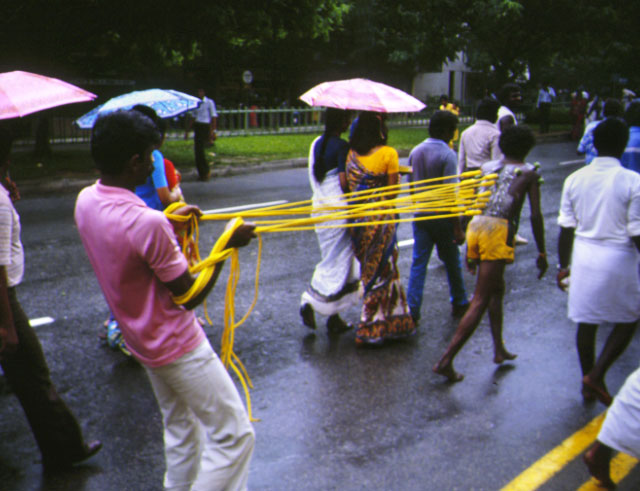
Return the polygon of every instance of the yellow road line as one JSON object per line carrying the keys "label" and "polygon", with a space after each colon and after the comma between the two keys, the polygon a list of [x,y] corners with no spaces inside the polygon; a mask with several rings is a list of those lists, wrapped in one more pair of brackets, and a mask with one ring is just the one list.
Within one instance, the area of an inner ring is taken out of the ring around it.
{"label": "yellow road line", "polygon": [[604,417],[606,413],[602,413],[583,428],[566,439],[558,446],[545,455],[505,486],[501,491],[532,491],[541,486],[551,478],[577,456],[583,452],[596,438]]}
{"label": "yellow road line", "polygon": [[[610,469],[611,479],[617,484],[625,478],[628,474],[637,464],[638,460],[635,458],[623,453],[619,453],[611,460]],[[578,491],[601,491],[603,488],[597,484],[596,480],[592,478],[578,489]]]}

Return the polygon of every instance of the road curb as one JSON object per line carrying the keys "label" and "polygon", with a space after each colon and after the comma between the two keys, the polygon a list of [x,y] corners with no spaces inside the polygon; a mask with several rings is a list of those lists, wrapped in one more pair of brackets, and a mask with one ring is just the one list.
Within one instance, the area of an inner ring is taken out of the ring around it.
{"label": "road curb", "polygon": [[[67,177],[55,179],[40,179],[18,183],[21,194],[27,196],[40,194],[67,193],[78,192],[85,187],[96,182],[97,176],[93,178],[81,177]],[[253,173],[260,173],[278,170],[303,167],[307,166],[307,157],[289,159],[240,165],[213,165],[211,174],[213,179]],[[563,132],[561,133],[551,133],[543,135],[536,135],[537,144],[564,141],[569,139],[569,133]],[[197,172],[194,167],[182,173],[183,182],[195,182],[198,178]],[[403,158],[409,156],[409,150],[399,151],[399,156]]]}

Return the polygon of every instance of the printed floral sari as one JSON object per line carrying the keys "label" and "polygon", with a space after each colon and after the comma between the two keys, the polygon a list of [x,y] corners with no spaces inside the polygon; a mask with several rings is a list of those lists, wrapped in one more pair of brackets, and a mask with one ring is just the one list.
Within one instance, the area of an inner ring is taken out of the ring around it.
{"label": "printed floral sari", "polygon": [[[361,267],[361,282],[364,289],[363,307],[359,324],[356,333],[356,343],[379,344],[386,340],[406,337],[415,333],[415,326],[408,309],[405,293],[400,281],[397,266],[398,251],[396,237],[396,224],[375,224],[378,220],[388,219],[390,215],[375,215],[352,219],[352,223],[372,223],[368,225],[350,228],[354,248]],[[357,191],[387,186],[387,173],[375,174],[365,168],[359,161],[356,153],[352,150],[347,157],[347,177],[351,191]],[[384,207],[384,198],[372,196],[366,202],[379,202]]]}

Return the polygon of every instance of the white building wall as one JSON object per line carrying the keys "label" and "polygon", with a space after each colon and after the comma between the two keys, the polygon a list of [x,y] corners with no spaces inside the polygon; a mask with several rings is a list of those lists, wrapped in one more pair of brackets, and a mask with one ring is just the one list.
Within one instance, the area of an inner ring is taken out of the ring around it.
{"label": "white building wall", "polygon": [[[447,95],[452,99],[457,100],[464,104],[466,96],[466,74],[470,72],[469,68],[464,64],[464,54],[460,53],[455,60],[445,63],[440,72],[426,72],[418,74],[414,78],[412,95],[420,100],[424,101],[429,97],[438,97],[443,94]],[[450,94],[450,82],[452,86]]]}

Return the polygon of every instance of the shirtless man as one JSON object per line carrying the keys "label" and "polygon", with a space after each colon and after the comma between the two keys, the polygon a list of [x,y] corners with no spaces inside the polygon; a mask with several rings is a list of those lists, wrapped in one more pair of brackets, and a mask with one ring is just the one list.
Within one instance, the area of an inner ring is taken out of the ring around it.
{"label": "shirtless man", "polygon": [[501,160],[487,162],[482,167],[483,174],[499,174],[490,199],[482,214],[473,218],[467,229],[467,265],[472,275],[478,270],[476,288],[469,308],[460,323],[447,349],[433,369],[435,373],[445,376],[452,382],[462,381],[464,376],[454,370],[453,359],[473,333],[481,320],[484,313],[488,308],[494,348],[494,360],[496,364],[515,359],[517,355],[506,351],[502,337],[504,281],[504,267],[514,259],[514,237],[525,196],[529,199],[532,230],[539,254],[535,263],[539,271],[538,279],[542,278],[548,267],[545,250],[543,217],[540,208],[539,175],[533,165],[524,163],[524,159],[536,142],[530,129],[524,126],[512,126],[504,129],[500,137],[499,144],[504,156]]}

